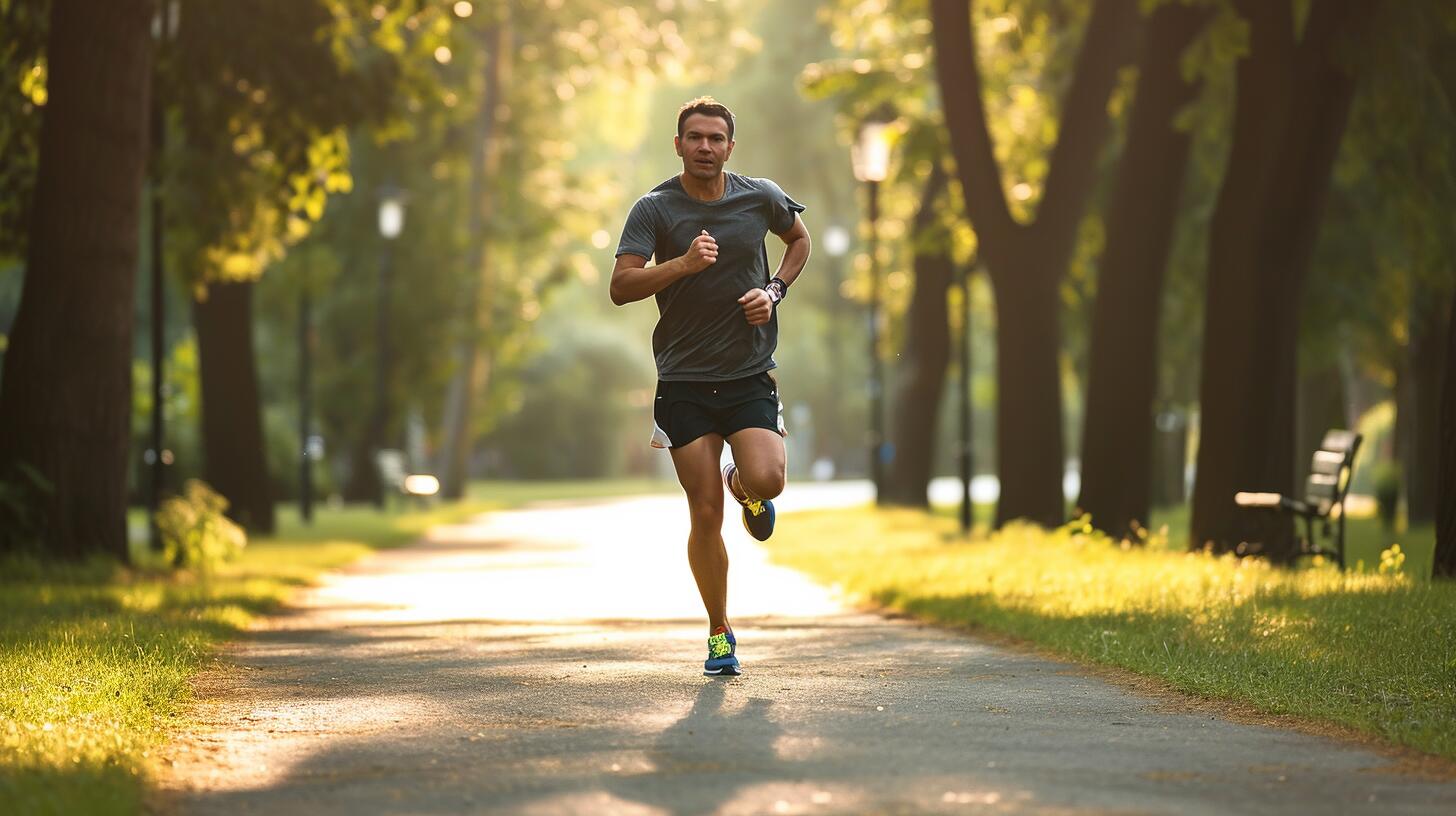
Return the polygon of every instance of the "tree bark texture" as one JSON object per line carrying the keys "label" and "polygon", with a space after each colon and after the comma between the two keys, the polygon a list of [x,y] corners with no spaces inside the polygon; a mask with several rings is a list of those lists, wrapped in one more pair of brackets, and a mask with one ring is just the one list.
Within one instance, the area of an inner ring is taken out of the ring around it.
{"label": "tree bark texture", "polygon": [[1316,0],[1311,9],[1302,40],[1296,42],[1291,4],[1246,0],[1238,4],[1251,26],[1251,52],[1238,66],[1233,143],[1211,230],[1201,389],[1201,440],[1189,546],[1267,555],[1277,561],[1290,561],[1295,554],[1292,523],[1287,515],[1238,509],[1232,498],[1237,491],[1295,492],[1294,447],[1299,301],[1327,196],[1333,164],[1347,121],[1356,78],[1343,68],[1336,49],[1345,33],[1355,30],[1369,3],[1362,0]]}
{"label": "tree bark texture", "polygon": [[1061,111],[1061,125],[1035,221],[1027,225],[1015,221],[1008,207],[988,129],[967,0],[931,0],[937,76],[967,213],[977,232],[979,257],[985,262],[997,299],[997,470],[1001,485],[996,524],[1022,517],[1044,525],[1060,524],[1065,517],[1062,481],[1065,457],[1060,398],[1060,340],[1058,287],[1068,265],[1095,176],[1097,156],[1110,130],[1106,104],[1119,70],[1129,59],[1139,26],[1136,4],[1127,0],[1099,0],[1094,7]]}
{"label": "tree bark texture", "polygon": [[1091,515],[1092,525],[1114,536],[1126,536],[1136,525],[1147,526],[1152,480],[1152,411],[1157,382],[1158,338],[1164,277],[1190,149],[1190,134],[1174,127],[1174,117],[1197,96],[1198,84],[1185,81],[1179,64],[1183,54],[1211,17],[1209,8],[1166,3],[1153,13],[1144,42],[1127,141],[1120,164],[1109,216],[1107,245],[1100,264],[1092,329],[1082,457],[1082,487],[1078,508]]}
{"label": "tree bark texture", "polygon": [[1437,484],[1436,550],[1434,560],[1434,575],[1446,578],[1456,578],[1456,295],[1454,295],[1447,317],[1447,335],[1438,433],[1440,449]]}
{"label": "tree bark texture", "polygon": [[445,410],[443,444],[439,469],[444,499],[457,500],[464,496],[474,436],[473,407],[488,381],[491,367],[489,353],[481,348],[482,340],[489,336],[494,282],[489,254],[487,227],[495,205],[490,184],[499,171],[500,151],[495,138],[503,75],[509,68],[505,53],[508,41],[508,25],[503,21],[485,31],[484,46],[486,61],[483,76],[483,96],[476,124],[476,146],[472,153],[471,183],[472,233],[475,249],[470,268],[474,284],[466,298],[465,331],[456,354],[459,368],[451,383]]}
{"label": "tree bark texture", "polygon": [[1411,305],[1410,340],[1407,349],[1407,371],[1401,382],[1406,392],[1398,403],[1398,410],[1402,415],[1399,427],[1406,436],[1403,445],[1403,490],[1406,501],[1407,523],[1411,526],[1432,524],[1436,516],[1436,481],[1439,464],[1439,425],[1440,396],[1445,360],[1446,327],[1445,302],[1423,287],[1419,287]]}
{"label": "tree bark texture", "polygon": [[[0,478],[12,480],[23,466],[38,472],[51,488],[25,498],[48,555],[72,559],[99,552],[127,559],[126,503],[134,291],[138,252],[141,193],[148,148],[152,2],[137,0],[96,3],[56,0],[52,7],[47,55],[49,100],[43,120],[22,297],[10,336],[0,393]],[[0,549],[19,543],[0,530]]]}
{"label": "tree bark texture", "polygon": [[193,315],[198,344],[202,404],[201,409],[205,480],[230,502],[227,515],[252,533],[271,533],[275,527],[275,514],[267,468],[256,361],[252,339],[252,282],[229,282],[209,284],[205,299],[193,302]]}
{"label": "tree bark texture", "polygon": [[936,218],[937,204],[947,185],[947,174],[937,164],[925,186],[914,226],[914,289],[905,322],[905,344],[898,361],[899,386],[895,399],[891,437],[895,452],[881,498],[887,504],[928,508],[928,486],[934,465],[939,411],[950,353],[950,337],[946,295],[956,272],[944,241],[926,240]]}

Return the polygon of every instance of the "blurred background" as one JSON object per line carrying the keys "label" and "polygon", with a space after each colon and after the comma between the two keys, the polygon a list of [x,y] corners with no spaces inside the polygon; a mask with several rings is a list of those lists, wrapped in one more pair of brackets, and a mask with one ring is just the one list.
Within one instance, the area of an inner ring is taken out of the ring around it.
{"label": "blurred background", "polygon": [[650,449],[653,305],[612,306],[605,294],[621,225],[635,198],[682,168],[671,147],[679,105],[708,93],[738,114],[731,171],[772,178],[805,206],[815,253],[782,313],[779,352],[792,480],[874,479],[881,502],[922,506],[960,491],[934,478],[970,474],[985,521],[1063,522],[1080,508],[1114,535],[1148,526],[1152,508],[1179,509],[1190,540],[1232,547],[1247,537],[1230,500],[1236,489],[1297,493],[1326,430],[1352,428],[1365,436],[1352,488],[1396,525],[1431,526],[1437,517],[1441,406],[1456,268],[1453,173],[1456,10],[1440,0],[936,0],[417,0],[174,0],[95,3],[0,0],[0,442],[12,539],[44,528],[58,551],[116,548],[117,504],[150,509],[194,477],[213,485],[246,529],[269,532],[278,504],[384,503],[408,474],[434,477],[410,490],[458,499],[472,480],[671,480],[668,454]]}

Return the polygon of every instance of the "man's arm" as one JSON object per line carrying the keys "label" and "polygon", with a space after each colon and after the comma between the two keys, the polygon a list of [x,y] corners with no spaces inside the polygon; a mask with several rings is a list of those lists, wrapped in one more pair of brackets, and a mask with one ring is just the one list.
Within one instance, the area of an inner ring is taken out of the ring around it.
{"label": "man's arm", "polygon": [[786,243],[786,249],[775,276],[783,280],[786,285],[792,284],[802,271],[810,255],[811,247],[810,235],[803,221],[796,212],[793,224],[787,231],[777,236]]}
{"label": "man's arm", "polygon": [[701,271],[716,261],[718,250],[716,241],[704,230],[692,243],[687,253],[677,258],[648,267],[646,257],[629,253],[625,253],[617,257],[610,284],[610,296],[613,303],[618,306],[650,297],[679,279]]}
{"label": "man's arm", "polygon": [[[777,236],[786,243],[786,248],[775,276],[782,281],[785,287],[792,283],[799,275],[809,258],[811,247],[809,232],[796,212],[793,224],[789,229]],[[768,322],[773,312],[775,299],[764,288],[755,288],[744,294],[738,301],[742,306],[747,322],[751,325],[760,325]]]}

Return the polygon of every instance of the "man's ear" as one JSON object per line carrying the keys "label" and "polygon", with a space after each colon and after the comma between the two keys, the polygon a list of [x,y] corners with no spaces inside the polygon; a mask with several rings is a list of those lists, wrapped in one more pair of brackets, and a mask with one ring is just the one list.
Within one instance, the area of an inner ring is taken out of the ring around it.
{"label": "man's ear", "polygon": [[673,139],[676,154],[680,157],[682,156],[681,140],[681,136],[674,136],[674,141]]}

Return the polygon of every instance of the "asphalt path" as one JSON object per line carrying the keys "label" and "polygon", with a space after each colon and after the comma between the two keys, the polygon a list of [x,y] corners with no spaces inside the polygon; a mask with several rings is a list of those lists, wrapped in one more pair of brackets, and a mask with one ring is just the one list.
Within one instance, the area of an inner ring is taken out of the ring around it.
{"label": "asphalt path", "polygon": [[[157,811],[204,814],[427,814],[1072,813],[1456,814],[1456,782],[1411,773],[1389,755],[1355,744],[1276,728],[1236,723],[1116,685],[1072,665],[915,623],[855,611],[827,589],[775,564],[730,521],[730,606],[746,674],[734,679],[701,677],[706,627],[685,558],[686,510],[678,497],[647,497],[496,513],[463,525],[439,528],[413,547],[380,553],[327,579],[230,648],[198,682],[198,727],[169,746]],[[791,487],[784,510],[860,502],[862,488]],[[784,513],[779,534],[792,535],[793,512]]]}

